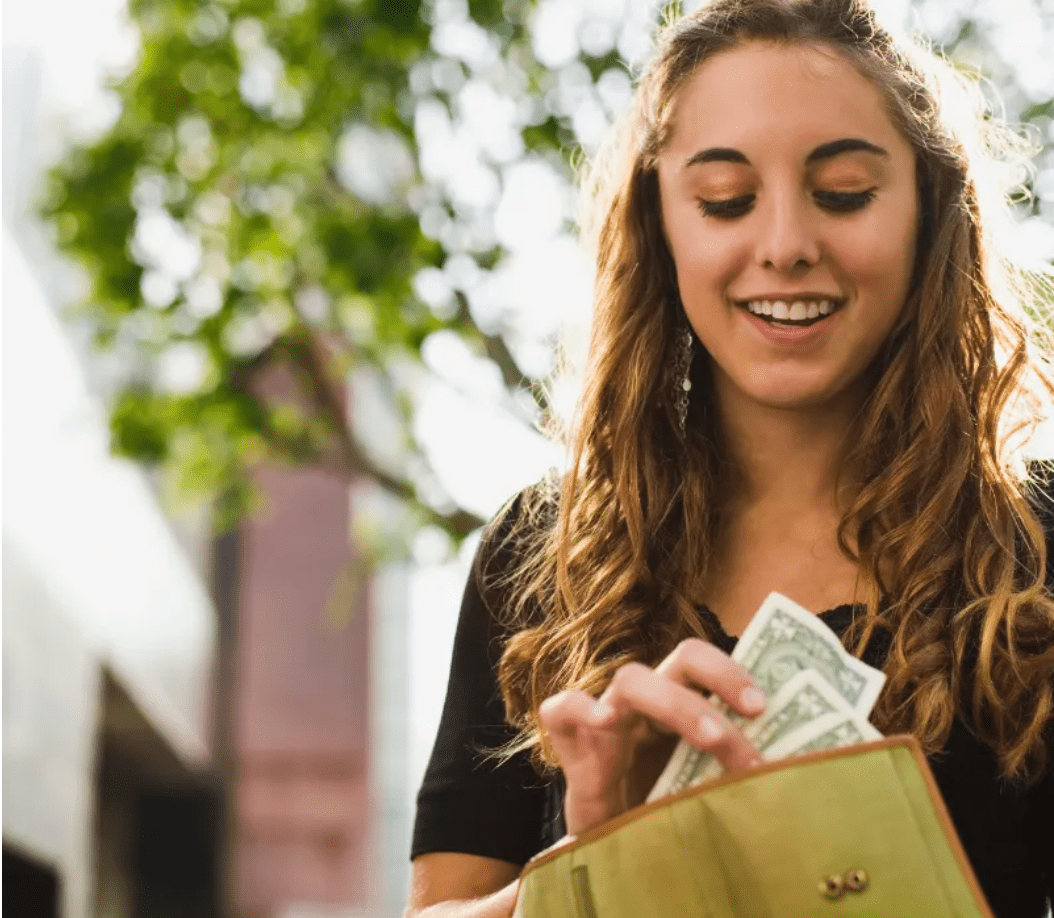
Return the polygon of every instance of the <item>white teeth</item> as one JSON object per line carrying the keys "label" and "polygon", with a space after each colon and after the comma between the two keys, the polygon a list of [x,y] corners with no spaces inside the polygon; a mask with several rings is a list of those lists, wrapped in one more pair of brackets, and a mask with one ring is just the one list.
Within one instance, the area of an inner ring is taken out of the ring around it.
{"label": "white teeth", "polygon": [[745,304],[748,310],[755,315],[770,316],[776,320],[801,321],[829,315],[837,308],[837,304],[831,300],[809,301],[797,301],[791,302],[780,300],[752,300]]}

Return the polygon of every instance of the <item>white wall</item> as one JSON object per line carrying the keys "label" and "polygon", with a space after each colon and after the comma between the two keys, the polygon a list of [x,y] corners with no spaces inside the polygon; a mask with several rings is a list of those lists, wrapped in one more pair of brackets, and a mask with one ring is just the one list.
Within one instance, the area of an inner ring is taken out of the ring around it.
{"label": "white wall", "polygon": [[50,864],[61,878],[61,907],[64,918],[87,918],[91,913],[90,855],[92,808],[92,771],[101,680],[96,658],[76,617],[64,608],[5,534],[3,541],[3,828],[5,842],[12,842],[39,861]]}
{"label": "white wall", "polygon": [[90,394],[55,313],[45,301],[15,240],[5,228],[3,242],[3,433],[4,533],[51,592],[77,619],[102,662],[106,662],[157,729],[190,764],[206,760],[206,693],[214,641],[214,613],[207,592],[164,516],[142,471],[131,463],[111,457],[104,409]]}
{"label": "white wall", "polygon": [[3,508],[3,840],[52,865],[60,875],[65,918],[90,917],[92,811],[102,666],[106,666],[173,750],[191,770],[207,763],[208,697],[215,642],[215,615],[201,575],[160,508],[145,473],[133,464],[110,457],[106,412],[91,388],[58,314],[64,288],[42,232],[24,213],[47,157],[40,154],[44,118],[41,93],[46,81],[40,53],[4,46],[2,408]]}

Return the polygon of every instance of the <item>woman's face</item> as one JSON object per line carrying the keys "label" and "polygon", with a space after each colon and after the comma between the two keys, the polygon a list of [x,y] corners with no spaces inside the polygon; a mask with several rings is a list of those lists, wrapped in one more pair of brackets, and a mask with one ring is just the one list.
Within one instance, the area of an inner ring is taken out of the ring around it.
{"label": "woman's face", "polygon": [[676,267],[680,293],[690,323],[711,356],[719,401],[726,408],[743,399],[775,408],[813,408],[860,396],[854,386],[896,323],[909,287],[915,255],[917,202],[913,149],[891,122],[878,89],[840,56],[825,46],[749,43],[702,63],[678,93],[671,139],[657,162],[663,222]]}

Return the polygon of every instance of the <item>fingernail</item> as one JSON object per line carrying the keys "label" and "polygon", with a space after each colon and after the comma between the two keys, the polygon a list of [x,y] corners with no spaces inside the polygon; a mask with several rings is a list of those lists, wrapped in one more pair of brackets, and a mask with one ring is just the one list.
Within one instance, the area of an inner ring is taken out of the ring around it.
{"label": "fingernail", "polygon": [[617,715],[616,709],[606,702],[598,701],[594,704],[593,713],[594,723],[607,723],[616,719]]}
{"label": "fingernail", "polygon": [[765,694],[755,686],[749,686],[743,690],[741,697],[741,704],[745,709],[760,711],[764,709],[766,702]]}
{"label": "fingernail", "polygon": [[721,724],[715,719],[708,715],[704,715],[700,720],[699,725],[699,729],[703,739],[710,741],[716,740],[721,736],[723,732]]}

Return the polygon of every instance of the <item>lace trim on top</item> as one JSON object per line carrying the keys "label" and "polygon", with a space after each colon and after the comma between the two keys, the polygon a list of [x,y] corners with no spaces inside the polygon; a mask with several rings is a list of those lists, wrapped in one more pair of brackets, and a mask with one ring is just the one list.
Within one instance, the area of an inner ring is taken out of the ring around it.
{"label": "lace trim on top", "polygon": [[[863,611],[866,607],[862,604],[843,604],[836,607],[816,613],[818,617],[840,637],[852,622],[857,610]],[[728,635],[716,614],[707,605],[698,606],[702,618],[712,625],[717,637],[716,645],[728,654],[738,644],[739,636]]]}

